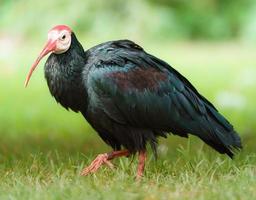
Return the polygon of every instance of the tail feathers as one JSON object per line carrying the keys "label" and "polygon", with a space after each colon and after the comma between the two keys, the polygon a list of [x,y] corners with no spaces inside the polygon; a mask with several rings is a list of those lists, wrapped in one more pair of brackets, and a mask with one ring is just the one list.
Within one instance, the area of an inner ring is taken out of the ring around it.
{"label": "tail feathers", "polygon": [[226,154],[230,157],[233,158],[234,152],[242,148],[241,140],[239,136],[235,130],[234,130],[232,125],[219,113],[215,110],[210,108],[207,106],[208,107],[207,111],[208,114],[204,120],[204,123],[200,123],[202,124],[201,130],[202,134],[198,136],[205,142],[216,150],[220,153],[222,154]]}

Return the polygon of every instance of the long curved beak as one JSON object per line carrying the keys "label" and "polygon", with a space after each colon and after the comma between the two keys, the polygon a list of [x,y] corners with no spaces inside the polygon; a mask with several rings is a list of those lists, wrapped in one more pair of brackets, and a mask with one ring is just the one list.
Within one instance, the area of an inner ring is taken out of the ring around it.
{"label": "long curved beak", "polygon": [[46,56],[46,55],[54,50],[56,46],[56,40],[52,41],[54,40],[48,40],[47,43],[35,61],[31,67],[29,72],[26,78],[24,86],[27,87],[29,81],[31,77],[33,72],[43,57]]}

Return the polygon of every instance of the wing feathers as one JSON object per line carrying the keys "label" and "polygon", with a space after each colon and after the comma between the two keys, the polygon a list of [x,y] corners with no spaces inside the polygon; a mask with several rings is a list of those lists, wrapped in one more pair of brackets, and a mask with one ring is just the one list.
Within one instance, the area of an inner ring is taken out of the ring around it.
{"label": "wing feathers", "polygon": [[[128,126],[152,130],[156,132],[161,132],[163,136],[165,132],[171,132],[185,137],[189,133],[199,136],[201,139],[221,153],[226,153],[232,157],[232,147],[240,148],[241,144],[240,139],[230,124],[217,110],[211,103],[198,93],[191,83],[175,70],[161,60],[149,55],[144,52],[136,54],[136,52],[128,52],[122,51],[118,56],[113,58],[111,65],[101,63],[101,68],[97,65],[93,68],[89,74],[88,84],[92,87],[94,92],[92,96],[96,97],[100,105],[107,115],[117,123],[124,124]],[[129,44],[124,44],[122,48],[126,48]]]}

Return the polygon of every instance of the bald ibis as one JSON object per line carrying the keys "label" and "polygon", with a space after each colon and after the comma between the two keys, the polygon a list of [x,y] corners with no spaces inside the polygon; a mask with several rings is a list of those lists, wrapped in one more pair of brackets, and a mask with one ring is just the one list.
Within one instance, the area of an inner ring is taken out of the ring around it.
{"label": "bald ibis", "polygon": [[26,87],[34,70],[42,58],[50,53],[45,65],[45,77],[51,94],[63,107],[81,113],[105,142],[113,148],[112,152],[98,155],[94,161],[82,171],[81,175],[87,175],[96,171],[103,163],[112,168],[113,166],[110,160],[117,157],[133,155],[138,152],[139,160],[137,175],[138,180],[143,174],[146,156],[146,147],[148,143],[156,154],[157,137],[166,137],[170,133],[187,138],[189,133],[197,136],[221,154],[226,154],[232,158],[235,149],[242,149],[240,138],[231,125],[206,98],[201,95],[186,78],[164,61],[144,51],[142,47],[129,40],[108,41],[85,51],[72,30],[67,25],[57,25],[48,32],[48,42],[32,66],[25,82]]}

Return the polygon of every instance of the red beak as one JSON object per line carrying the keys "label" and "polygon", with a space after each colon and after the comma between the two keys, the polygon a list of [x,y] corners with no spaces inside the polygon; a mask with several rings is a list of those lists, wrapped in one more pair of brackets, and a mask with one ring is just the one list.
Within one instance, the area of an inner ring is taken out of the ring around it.
{"label": "red beak", "polygon": [[56,41],[48,40],[47,44],[45,46],[35,61],[30,69],[30,70],[26,78],[24,86],[27,87],[29,81],[31,77],[33,72],[39,63],[41,59],[49,53],[53,51],[56,47]]}

